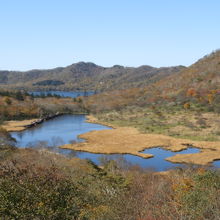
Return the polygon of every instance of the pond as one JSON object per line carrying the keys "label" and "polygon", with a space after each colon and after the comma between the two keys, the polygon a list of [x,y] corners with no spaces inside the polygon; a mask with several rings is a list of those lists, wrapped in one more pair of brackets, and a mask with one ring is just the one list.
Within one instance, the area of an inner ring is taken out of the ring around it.
{"label": "pond", "polygon": [[42,96],[55,95],[63,97],[68,97],[75,98],[81,96],[88,96],[93,95],[96,93],[93,91],[30,91],[32,92],[27,92],[30,94],[36,96]]}
{"label": "pond", "polygon": [[[85,115],[64,115],[45,122],[35,127],[19,132],[11,132],[12,137],[17,140],[17,146],[22,148],[27,147],[32,147],[47,148],[53,151],[72,157],[76,156],[82,159],[88,159],[92,160],[95,164],[100,164],[100,158],[105,159],[115,159],[128,162],[128,163],[138,165],[144,168],[151,168],[157,171],[163,171],[177,166],[181,166],[181,164],[174,164],[165,160],[165,158],[178,154],[161,148],[157,148],[147,149],[142,152],[152,154],[155,156],[152,158],[146,159],[136,156],[128,154],[122,154],[124,155],[116,154],[110,155],[100,154],[96,154],[85,152],[78,152],[70,150],[60,149],[59,150],[58,146],[74,142],[81,142],[85,140],[79,138],[78,135],[94,130],[112,129],[111,128],[98,124],[91,123],[87,123]],[[199,149],[193,148],[189,148],[177,153],[182,154],[195,153],[199,152]]]}

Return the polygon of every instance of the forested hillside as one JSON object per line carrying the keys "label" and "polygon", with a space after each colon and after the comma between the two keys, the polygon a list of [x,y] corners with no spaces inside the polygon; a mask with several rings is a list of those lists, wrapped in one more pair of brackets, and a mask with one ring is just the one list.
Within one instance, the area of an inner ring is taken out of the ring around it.
{"label": "forested hillside", "polygon": [[105,90],[122,89],[130,88],[135,87],[142,87],[170,75],[174,74],[185,68],[183,66],[171,67],[156,68],[149,66],[141,66],[137,68],[129,67],[125,67],[117,65],[109,68],[102,67],[91,63],[80,62],[80,63],[73,64],[64,68],[57,68],[49,70],[33,70],[25,72],[11,71],[0,71],[0,83],[1,87],[8,88],[22,88],[34,90],[44,90],[48,89],[65,90],[97,90],[101,91]]}
{"label": "forested hillside", "polygon": [[56,96],[44,97],[34,97],[23,92],[17,91],[19,92],[0,90],[0,126],[3,121],[8,120],[20,120],[34,118],[39,118],[50,115],[53,115],[58,112],[61,113],[85,113],[85,109],[82,105],[80,97],[72,99],[73,98],[61,98]]}
{"label": "forested hillside", "polygon": [[195,104],[199,107],[205,107],[212,111],[219,111],[220,95],[220,51],[218,50],[206,56],[187,68],[183,68],[178,74],[173,74],[167,75],[153,83],[151,83],[144,87],[137,87],[124,90],[107,92],[105,93],[86,98],[85,102],[88,108],[94,112],[98,112],[103,110],[120,109],[126,106],[137,105],[141,106],[148,105],[161,105],[165,104],[174,105],[185,105],[185,108],[190,108],[190,105]]}

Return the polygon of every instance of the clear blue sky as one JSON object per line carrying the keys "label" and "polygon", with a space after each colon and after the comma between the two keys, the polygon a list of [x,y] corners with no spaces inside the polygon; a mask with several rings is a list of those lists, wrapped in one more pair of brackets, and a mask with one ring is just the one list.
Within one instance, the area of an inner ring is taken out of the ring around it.
{"label": "clear blue sky", "polygon": [[65,66],[80,61],[89,61],[104,66],[110,66],[117,64],[128,66],[137,66],[145,64],[155,66],[190,65],[198,59],[216,49],[220,48],[220,0],[0,0],[0,69],[19,70],[25,70],[37,68],[50,68],[60,66]]}

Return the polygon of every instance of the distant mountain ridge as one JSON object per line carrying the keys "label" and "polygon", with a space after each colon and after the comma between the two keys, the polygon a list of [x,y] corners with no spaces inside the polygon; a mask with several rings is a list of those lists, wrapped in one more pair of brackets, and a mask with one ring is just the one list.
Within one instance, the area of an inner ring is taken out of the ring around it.
{"label": "distant mountain ridge", "polygon": [[155,105],[163,105],[165,102],[173,105],[182,105],[185,103],[196,103],[197,106],[205,106],[211,110],[220,113],[220,50],[217,50],[199,60],[190,66],[181,70],[175,74],[168,74],[162,77],[158,77],[156,81],[142,87],[131,88],[124,90],[107,92],[103,94],[99,94],[87,98],[88,109],[95,109],[95,111],[117,109],[127,106],[134,105],[145,106],[146,104]]}
{"label": "distant mountain ridge", "polygon": [[44,70],[32,70],[24,72],[16,71],[0,71],[0,86],[4,88],[21,88],[37,90],[37,89],[76,90],[105,90],[124,89],[136,87],[142,87],[159,80],[170,75],[175,74],[187,67],[182,66],[166,67],[157,68],[145,65],[138,67],[126,67],[118,65],[110,67],[105,67],[99,66],[93,63],[80,62],[64,67],[60,67],[52,69]]}

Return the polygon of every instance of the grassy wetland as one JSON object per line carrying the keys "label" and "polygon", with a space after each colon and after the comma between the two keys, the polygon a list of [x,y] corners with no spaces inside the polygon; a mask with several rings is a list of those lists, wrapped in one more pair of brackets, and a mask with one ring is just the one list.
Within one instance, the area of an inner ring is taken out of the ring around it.
{"label": "grassy wetland", "polygon": [[[87,142],[65,145],[61,147],[63,148],[90,152],[92,153],[117,154],[131,154],[145,158],[150,158],[152,155],[142,153],[143,150],[156,147],[159,147],[176,152],[192,147],[201,149],[200,153],[191,154],[177,155],[165,159],[171,162],[178,163],[185,163],[203,165],[207,165],[215,160],[220,159],[220,143],[218,133],[215,135],[214,131],[218,131],[219,122],[216,120],[217,114],[212,113],[196,114],[196,113],[183,110],[175,113],[177,115],[145,110],[141,109],[140,113],[136,108],[136,115],[131,111],[106,113],[97,116],[99,120],[94,117],[88,117],[88,121],[97,123],[99,122],[106,125],[111,125],[115,129],[111,130],[94,131],[78,136]],[[148,133],[145,126],[149,129],[155,132]],[[186,120],[190,121],[190,129],[188,126]],[[178,131],[181,131],[181,135],[178,135]]]}

